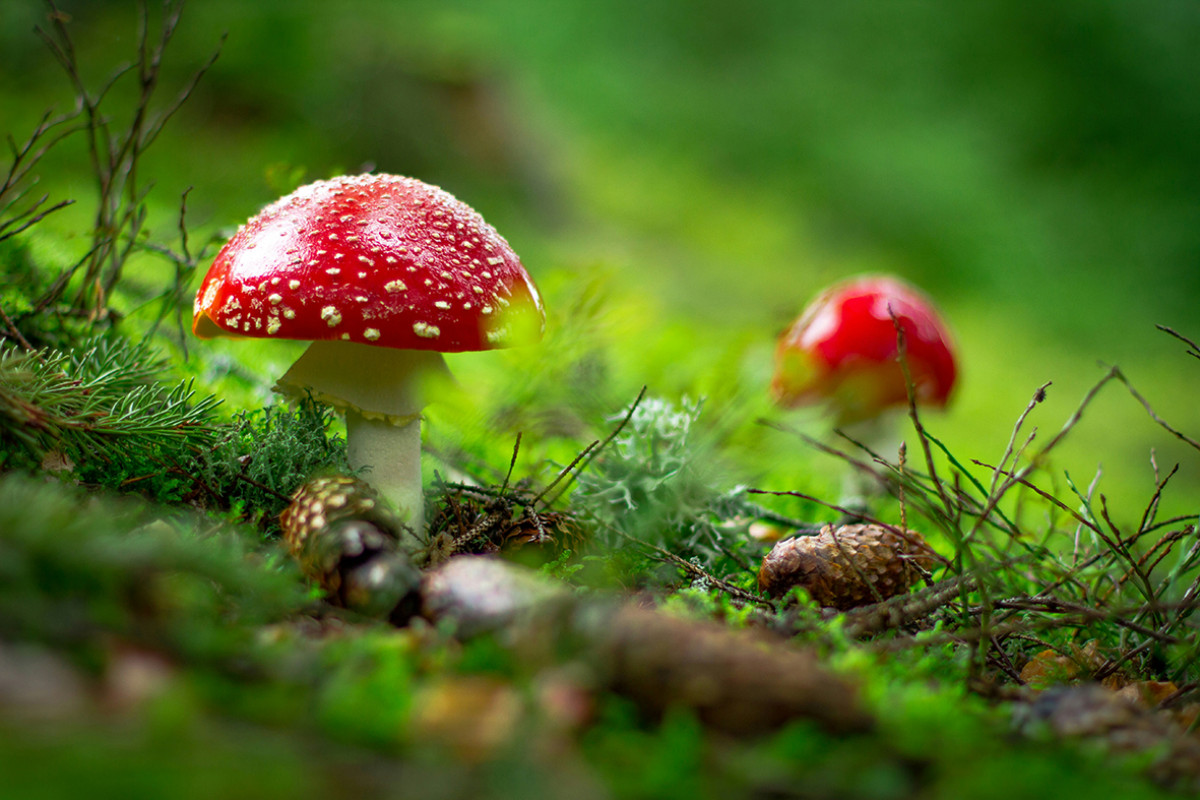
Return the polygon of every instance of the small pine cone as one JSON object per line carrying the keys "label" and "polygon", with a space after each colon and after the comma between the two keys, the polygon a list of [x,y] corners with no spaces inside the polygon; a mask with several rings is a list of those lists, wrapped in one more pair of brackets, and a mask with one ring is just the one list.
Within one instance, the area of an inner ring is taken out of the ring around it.
{"label": "small pine cone", "polygon": [[317,583],[338,604],[372,616],[387,616],[400,623],[416,611],[420,573],[400,550],[397,536],[398,524],[370,486],[354,477],[334,476],[313,479],[299,488],[281,517],[284,541],[305,575]]}
{"label": "small pine cone", "polygon": [[921,536],[912,530],[904,533],[877,525],[854,524],[837,527],[828,524],[815,536],[796,537],[779,542],[765,557],[758,575],[759,588],[771,596],[779,597],[795,586],[802,586],[820,606],[843,610],[873,603],[905,592],[921,578],[919,567],[929,570],[938,558]]}

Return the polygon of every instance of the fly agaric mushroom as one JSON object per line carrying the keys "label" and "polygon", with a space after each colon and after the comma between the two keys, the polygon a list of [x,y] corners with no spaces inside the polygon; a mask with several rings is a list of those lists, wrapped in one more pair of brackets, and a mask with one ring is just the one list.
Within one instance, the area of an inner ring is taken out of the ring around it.
{"label": "fly agaric mushroom", "polygon": [[310,347],[275,385],[276,391],[300,397],[307,392],[345,413],[349,466],[368,469],[364,476],[418,535],[423,532],[419,421],[428,382],[449,376],[441,353],[494,349],[541,339],[545,315],[537,289],[508,243],[474,210],[441,189],[407,177],[368,174],[316,181],[278,200],[242,226],[219,253],[203,281],[195,301],[193,331],[200,338],[223,336],[310,340]]}
{"label": "fly agaric mushroom", "polygon": [[[771,387],[776,402],[786,407],[824,403],[832,411],[836,425],[865,443],[879,445],[883,434],[892,428],[887,412],[907,406],[910,380],[916,404],[944,409],[955,384],[958,371],[950,336],[932,302],[918,290],[891,276],[864,276],[837,284],[817,295],[780,339],[776,349],[776,368]],[[903,332],[904,356],[902,364],[897,327]]]}
{"label": "fly agaric mushroom", "polygon": [[908,390],[898,346],[897,324],[904,334],[905,358],[917,403],[940,408],[946,405],[956,380],[957,369],[949,334],[932,303],[916,289],[890,276],[866,276],[838,284],[820,293],[780,339],[776,351],[776,370],[772,384],[773,395],[781,405],[792,406],[828,402],[839,424],[849,424],[872,418],[891,407],[907,404]]}

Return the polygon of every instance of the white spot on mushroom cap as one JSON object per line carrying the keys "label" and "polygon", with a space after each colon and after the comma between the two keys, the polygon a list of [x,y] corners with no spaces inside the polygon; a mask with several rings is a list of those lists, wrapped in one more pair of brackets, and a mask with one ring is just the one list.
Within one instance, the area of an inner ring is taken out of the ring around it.
{"label": "white spot on mushroom cap", "polygon": [[335,327],[342,321],[342,317],[339,311],[333,305],[327,305],[321,309],[321,318],[326,321],[330,328]]}
{"label": "white spot on mushroom cap", "polygon": [[437,326],[423,322],[417,322],[413,324],[413,331],[418,337],[425,338],[436,338],[440,336],[441,332]]}

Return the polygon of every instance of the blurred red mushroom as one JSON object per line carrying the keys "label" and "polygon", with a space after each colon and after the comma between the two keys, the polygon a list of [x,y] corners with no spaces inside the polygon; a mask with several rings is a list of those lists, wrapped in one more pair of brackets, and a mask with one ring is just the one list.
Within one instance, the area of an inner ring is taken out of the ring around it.
{"label": "blurred red mushroom", "polygon": [[[824,404],[833,415],[835,425],[868,446],[879,445],[883,434],[893,429],[888,412],[907,407],[909,382],[917,405],[944,409],[957,381],[956,359],[949,332],[931,301],[922,292],[892,276],[863,276],[841,282],[820,293],[781,337],[776,347],[776,368],[771,387],[776,403],[786,407]],[[903,331],[904,357],[902,365],[898,329]],[[883,456],[893,455],[871,447]]]}
{"label": "blurred red mushroom", "polygon": [[195,301],[193,332],[202,339],[220,335],[309,340],[313,343],[277,384],[275,390],[301,396],[306,392],[346,413],[348,460],[383,495],[416,533],[424,533],[420,462],[420,415],[429,381],[448,374],[441,353],[493,349],[540,339],[545,316],[537,289],[509,244],[474,210],[441,189],[411,178],[381,174],[342,177],[310,184],[277,201],[246,223],[219,253],[203,281]]}

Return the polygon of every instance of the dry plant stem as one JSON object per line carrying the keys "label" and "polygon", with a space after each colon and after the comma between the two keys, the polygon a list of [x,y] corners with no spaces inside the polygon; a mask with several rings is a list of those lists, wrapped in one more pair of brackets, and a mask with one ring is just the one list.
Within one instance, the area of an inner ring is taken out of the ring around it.
{"label": "dry plant stem", "polygon": [[1098,617],[1093,614],[1085,617],[1077,615],[1064,615],[1060,617],[1044,617],[1036,620],[996,621],[986,629],[981,626],[963,627],[932,633],[925,633],[918,636],[901,636],[876,644],[875,649],[883,651],[898,651],[916,647],[929,648],[949,644],[976,644],[985,639],[993,643],[1010,636],[1027,635],[1034,631],[1056,629],[1066,627],[1084,627],[1100,619],[1107,621],[1108,617]]}
{"label": "dry plant stem", "polygon": [[[78,112],[54,117],[48,110],[28,138],[19,146],[9,134],[7,138],[12,156],[12,161],[0,187],[0,215],[5,214],[24,197],[29,189],[21,188],[30,172],[48,151],[63,139],[81,129],[77,126],[70,126],[51,134],[54,128],[76,119]],[[50,196],[44,195],[7,220],[0,219],[0,241],[20,233],[36,224],[50,214],[72,204],[73,200],[64,200],[46,208],[41,208]]]}
{"label": "dry plant stem", "polygon": [[173,311],[177,335],[177,343],[182,350],[183,358],[187,362],[189,337],[184,315],[191,312],[191,304],[187,298],[190,291],[190,282],[200,260],[206,256],[208,245],[218,241],[215,236],[196,253],[192,253],[189,244],[189,234],[186,223],[187,199],[193,187],[189,186],[181,195],[178,227],[180,238],[180,251],[176,252],[166,246],[151,242],[145,244],[146,249],[165,258],[173,265],[175,272],[173,284],[161,292],[157,297],[165,300],[150,328],[150,335],[154,335],[164,318]]}
{"label": "dry plant stem", "polygon": [[[1003,497],[1016,485],[1027,484],[1026,477],[1081,419],[1083,411],[1103,385],[1116,377],[1112,371],[1093,387],[1060,431],[1031,461],[1025,468],[1018,470],[1015,463],[1033,442],[1036,431],[1017,449],[1016,444],[1020,430],[1034,407],[1044,399],[1047,384],[1040,387],[1018,420],[999,466],[993,468],[992,484],[985,501],[971,528],[960,540],[956,549],[957,571],[961,574],[975,569],[967,564],[976,562],[970,545],[979,535],[985,522],[995,513]],[[991,619],[992,607],[986,583],[980,581],[976,588],[982,600],[977,636],[967,640],[974,653],[970,661],[972,676],[982,665],[982,655],[992,649],[992,635],[1001,628],[994,629]],[[948,516],[953,513],[949,500],[933,470],[928,440],[920,426],[910,388],[910,409],[929,463],[930,473]],[[1093,524],[1088,526],[1100,534],[1099,527]],[[1004,469],[1011,459],[1013,465],[1010,470]],[[965,606],[968,599],[964,591],[962,599]],[[1061,502],[1054,501],[1068,511]]]}
{"label": "dry plant stem", "polygon": [[631,536],[609,525],[605,524],[606,529],[632,543],[654,553],[662,559],[678,566],[695,576],[710,583],[721,591],[727,594],[732,598],[746,603],[774,608],[774,602],[747,591],[711,574],[697,565],[666,549]]}
{"label": "dry plant stem", "polygon": [[760,505],[746,502],[747,511],[757,519],[777,524],[791,529],[794,535],[815,535],[821,531],[822,525],[813,523],[809,521],[801,520],[781,514]]}
{"label": "dry plant stem", "polygon": [[[1165,632],[1144,626],[1125,618],[1133,615],[1133,611],[1110,610],[1102,611],[1096,608],[1069,602],[1057,598],[1037,597],[1000,599],[993,602],[992,608],[1019,611],[1036,611],[1050,614],[1073,615],[1085,620],[1107,621],[1164,644],[1179,644],[1179,638]],[[982,607],[971,608],[971,614],[983,613]]]}
{"label": "dry plant stem", "polygon": [[[509,518],[510,511],[506,504],[501,503],[498,508],[485,516],[467,531],[452,540],[447,549],[450,554],[458,553],[472,540]],[[455,510],[459,516],[461,528],[461,512],[456,505]]]}
{"label": "dry plant stem", "polygon": [[[757,423],[796,437],[816,450],[842,460],[852,468],[861,472],[875,474],[874,467],[870,464],[809,436],[790,426],[764,418],[758,418]],[[840,504],[798,492],[747,489],[748,494],[769,494],[788,495],[811,501],[835,511],[846,517],[854,517],[870,523],[884,524],[861,509],[850,509]],[[903,477],[896,472],[900,480],[906,480],[911,496],[908,502],[917,502],[928,492],[932,490],[917,473],[907,470]],[[865,445],[848,436],[842,431],[838,431],[839,435],[854,445],[858,449],[869,454],[875,462],[895,471],[882,457],[874,453]],[[818,532],[821,526],[813,526],[803,522],[797,522],[793,525],[802,531]],[[926,509],[927,515],[937,518],[936,509]],[[791,524],[785,519],[778,520],[786,524]],[[877,474],[875,479],[883,481]]]}
{"label": "dry plant stem", "polygon": [[[757,423],[796,437],[809,446],[821,452],[844,461],[852,468],[869,472],[873,469],[867,462],[859,460],[850,455],[812,437],[788,425],[764,418],[758,418]],[[865,447],[859,446],[862,450],[866,451]]]}
{"label": "dry plant stem", "polygon": [[9,335],[12,335],[26,351],[34,352],[35,348],[27,341],[9,315],[0,306],[0,315],[3,319]]}
{"label": "dry plant stem", "polygon": [[924,618],[934,611],[952,602],[966,591],[972,591],[977,580],[971,576],[949,578],[909,594],[897,596],[876,604],[862,607],[843,612],[844,621],[843,632],[850,638],[857,638],[907,626]]}
{"label": "dry plant stem", "polygon": [[[986,467],[992,471],[992,480],[983,505],[976,516],[976,521],[966,535],[962,537],[964,545],[975,540],[979,534],[985,521],[998,511],[999,504],[1010,489],[1024,481],[1015,479],[1015,475],[1009,475],[1009,479],[1002,482],[998,479],[1005,474],[1005,466],[1011,458],[1014,470],[1017,462],[1035,439],[1037,432],[1036,427],[1018,449],[1013,449],[1019,433],[1032,410],[1045,399],[1046,390],[1051,384],[1047,383],[1040,386],[1029,403],[1020,415],[998,466],[989,467],[977,460],[972,460],[975,464]],[[1022,474],[1028,474],[1039,461],[1036,457]]]}
{"label": "dry plant stem", "polygon": [[854,517],[868,523],[875,524],[889,528],[894,527],[870,515],[857,510],[848,509],[840,505],[802,492],[790,490],[767,490],[752,488],[748,488],[745,493],[749,494],[794,497],[800,499],[810,501],[838,512],[847,517]]}
{"label": "dry plant stem", "polygon": [[1026,477],[1028,470],[1018,473],[1011,472],[975,459],[971,462],[983,468],[997,471],[1011,479],[1005,483],[1008,489],[1015,485],[1020,485],[1031,490],[1039,496],[1073,518],[1080,524],[1098,535],[1102,535],[1102,531],[1096,523],[1084,517],[1052,494],[1034,484]]}
{"label": "dry plant stem", "polygon": [[536,497],[535,503],[541,501],[550,491],[567,477],[571,476],[554,495],[546,503],[547,507],[554,504],[570,486],[573,481],[577,465],[580,471],[615,439],[628,423],[639,406],[644,399],[648,387],[644,385],[624,416],[615,428],[601,441],[591,443]]}
{"label": "dry plant stem", "polygon": [[1157,514],[1163,492],[1167,484],[1179,470],[1179,463],[1175,464],[1165,478],[1160,477],[1158,467],[1152,450],[1151,455],[1151,463],[1155,478],[1155,490],[1144,511],[1138,527],[1139,537],[1152,525]]}
{"label": "dry plant stem", "polygon": [[[1091,506],[1102,475],[1102,469],[1098,468],[1082,499],[1084,508],[1089,510],[1089,516]],[[1080,540],[1080,536],[1083,530],[1083,524],[1076,524],[1073,540],[1073,550],[1072,552],[1073,562],[1077,563],[1079,558]]]}
{"label": "dry plant stem", "polygon": [[515,469],[520,449],[522,437],[522,433],[518,431],[515,438],[512,454],[509,466],[498,492],[498,497],[503,497],[506,493],[513,473]]}
{"label": "dry plant stem", "polygon": [[947,516],[953,515],[953,507],[945,491],[943,483],[938,477],[930,446],[917,410],[915,390],[907,357],[907,337],[894,312],[889,308],[897,338],[898,358],[905,379],[908,413],[920,441],[925,458],[928,476],[936,489]]}
{"label": "dry plant stem", "polygon": [[1013,428],[1012,434],[999,462],[997,469],[993,470],[991,484],[987,494],[991,496],[995,495],[1001,474],[999,470],[1006,469],[1010,458],[1015,463],[1033,441],[1037,433],[1036,426],[1018,450],[1016,446],[1017,438],[1029,416],[1036,407],[1045,400],[1047,390],[1051,386],[1051,382],[1046,382],[1037,389],[1033,397],[1019,416]]}
{"label": "dry plant stem", "polygon": [[[540,518],[538,507],[548,510],[569,487],[578,471],[583,468],[616,437],[627,424],[646,394],[647,387],[643,386],[637,397],[621,420],[604,439],[591,442],[567,465],[532,499],[518,501],[523,507],[524,518],[529,519],[544,538],[551,539]],[[512,510],[509,504],[503,501],[516,463],[520,441],[519,433],[508,471],[499,490],[486,491],[479,488],[456,485],[452,486],[459,491],[474,493],[488,503],[489,512],[472,526],[442,546],[439,557],[443,559],[462,551],[470,542],[501,524],[509,522]],[[550,499],[545,497],[557,488],[557,492]]]}
{"label": "dry plant stem", "polygon": [[[107,299],[122,277],[123,266],[135,247],[146,218],[144,202],[148,189],[141,188],[137,169],[142,155],[161,132],[168,120],[177,112],[219,55],[220,48],[199,68],[176,98],[157,114],[151,114],[151,101],[158,87],[163,55],[176,29],[182,12],[182,2],[164,2],[158,39],[151,47],[149,13],[146,1],[141,2],[136,62],[119,68],[94,92],[89,90],[81,74],[74,44],[66,24],[70,18],[59,10],[52,0],[46,0],[50,22],[49,31],[40,27],[36,29],[74,85],[98,196],[92,246],[87,257],[68,271],[68,279],[81,267],[85,268],[71,308],[97,320],[107,316]],[[107,96],[124,77],[132,73],[136,76],[137,95],[131,120],[125,130],[117,132],[101,108]],[[56,303],[66,289],[67,281],[60,281],[43,300],[45,305]]]}
{"label": "dry plant stem", "polygon": [[[967,538],[973,538],[982,526],[982,521],[994,512],[1003,496],[1012,488],[1018,484],[1027,486],[1071,515],[1091,529],[1099,533],[1099,528],[1093,523],[1083,519],[1080,515],[1052,496],[1034,486],[1027,480],[1028,476],[1043,463],[1046,457],[1082,419],[1083,412],[1103,387],[1116,377],[1111,369],[1103,378],[1090,388],[1081,402],[1056,435],[1037,453],[1031,459],[1028,465],[1018,470],[1015,465],[1008,470],[1004,469],[1003,464],[991,467],[981,461],[973,460],[979,466],[998,471],[1006,479],[996,484]],[[1032,405],[1040,402],[1044,394],[1044,385],[1035,396]]]}
{"label": "dry plant stem", "polygon": [[1200,345],[1197,345],[1196,342],[1186,337],[1167,326],[1161,325],[1156,325],[1156,328],[1170,335],[1184,343],[1191,349],[1187,353],[1196,358],[1200,358]]}
{"label": "dry plant stem", "polygon": [[1170,425],[1157,414],[1146,399],[1136,390],[1132,384],[1119,368],[1113,367],[1110,374],[1124,385],[1132,396],[1140,403],[1154,422],[1180,440],[1186,443],[1196,450],[1200,450],[1200,443],[1184,434]]}

